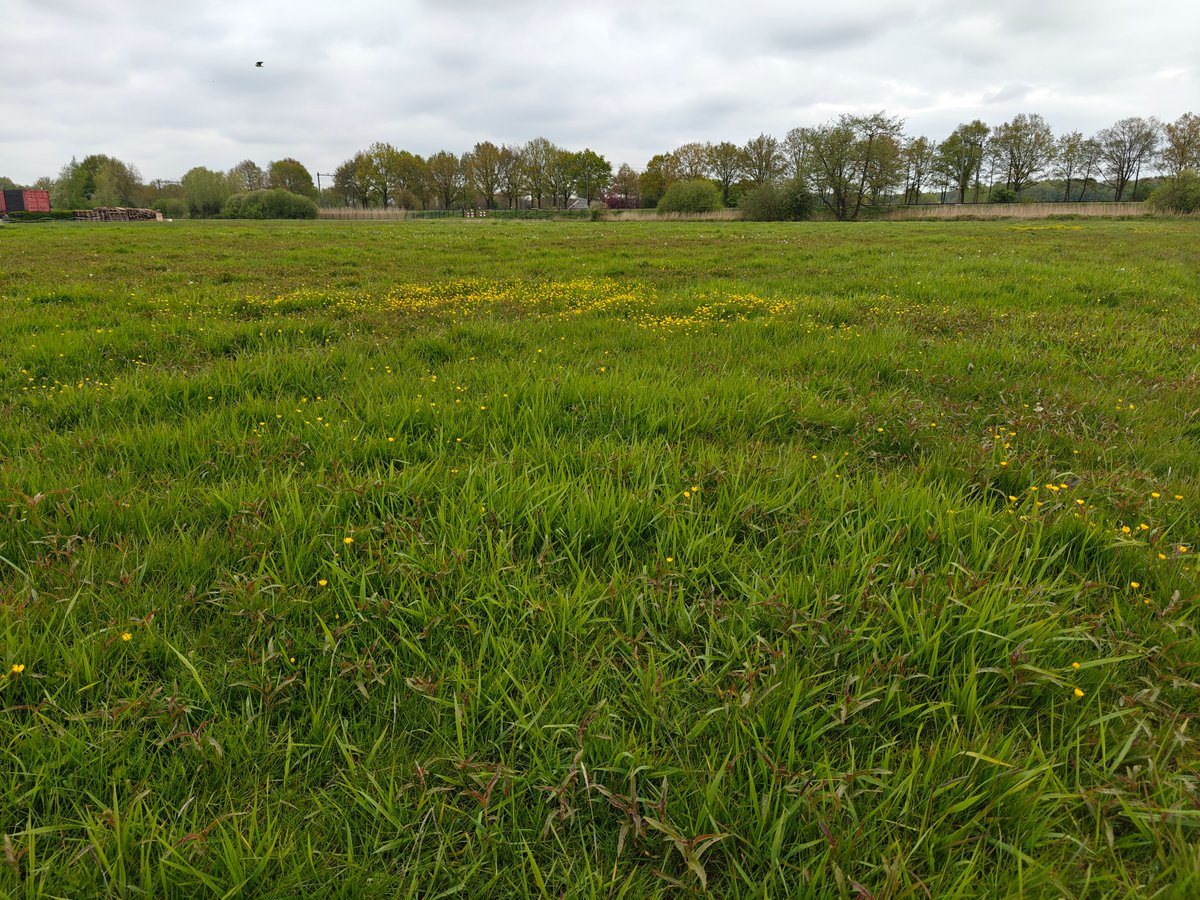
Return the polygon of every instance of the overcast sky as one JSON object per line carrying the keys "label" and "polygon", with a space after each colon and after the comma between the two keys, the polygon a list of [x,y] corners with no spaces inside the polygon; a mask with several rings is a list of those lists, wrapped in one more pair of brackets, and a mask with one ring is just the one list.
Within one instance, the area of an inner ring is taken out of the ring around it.
{"label": "overcast sky", "polygon": [[960,122],[979,117],[994,125],[1022,112],[1040,112],[1057,131],[1093,132],[1127,115],[1153,115],[1169,120],[1200,108],[1200,4],[1194,0],[791,0],[663,0],[32,0],[4,0],[0,28],[0,173],[24,184],[56,172],[74,156],[105,153],[135,164],[145,179],[177,179],[193,165],[225,170],[247,157],[263,165],[288,155],[324,173],[376,140],[425,155],[444,149],[461,154],[479,140],[518,143],[541,135],[568,149],[592,148],[613,163],[641,168],[650,156],[692,140],[743,142],[763,131],[781,137],[794,126],[820,124],[844,112],[885,110],[906,120],[908,133],[942,138]]}

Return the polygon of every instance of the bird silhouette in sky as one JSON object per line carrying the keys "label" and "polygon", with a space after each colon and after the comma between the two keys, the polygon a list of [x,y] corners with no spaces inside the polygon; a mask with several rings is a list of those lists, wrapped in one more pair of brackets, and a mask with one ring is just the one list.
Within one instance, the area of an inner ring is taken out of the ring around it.
{"label": "bird silhouette in sky", "polygon": [[257,61],[255,64],[256,67],[263,67],[264,63],[263,61]]}

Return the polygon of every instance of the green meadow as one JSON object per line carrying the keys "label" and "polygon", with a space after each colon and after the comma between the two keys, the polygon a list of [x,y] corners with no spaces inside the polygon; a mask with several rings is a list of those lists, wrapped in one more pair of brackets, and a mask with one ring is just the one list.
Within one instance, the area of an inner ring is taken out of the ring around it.
{"label": "green meadow", "polygon": [[829,223],[448,221],[2,226],[0,240],[0,897],[250,897],[1196,897],[1200,883],[1200,221],[1142,220],[833,224]]}

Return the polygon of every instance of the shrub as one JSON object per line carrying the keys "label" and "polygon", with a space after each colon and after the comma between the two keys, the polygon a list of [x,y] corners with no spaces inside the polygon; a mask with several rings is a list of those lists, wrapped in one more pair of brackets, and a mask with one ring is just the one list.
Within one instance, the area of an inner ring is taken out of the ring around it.
{"label": "shrub", "polygon": [[739,198],[738,207],[743,219],[754,221],[790,221],[806,219],[811,215],[814,204],[813,198],[801,181],[792,179],[782,183],[768,182],[750,189]]}
{"label": "shrub", "polygon": [[1147,198],[1147,203],[1154,209],[1165,212],[1188,214],[1200,211],[1200,174],[1193,170],[1185,170],[1176,176],[1165,179]]}
{"label": "shrub", "polygon": [[1017,192],[1006,186],[994,186],[990,192],[989,201],[995,203],[1013,203],[1017,201],[1018,197]]}
{"label": "shrub", "polygon": [[714,183],[706,179],[697,179],[688,181],[676,182],[669,187],[657,206],[658,212],[677,213],[698,213],[714,211],[723,208],[721,192]]}
{"label": "shrub", "polygon": [[64,220],[74,220],[74,211],[69,209],[52,209],[48,211],[11,211],[7,213],[8,218],[15,222],[23,221],[28,222]]}
{"label": "shrub", "polygon": [[163,198],[156,201],[152,204],[151,208],[163,213],[164,217],[169,218],[186,218],[188,211],[187,205],[184,200],[176,198]]}
{"label": "shrub", "polygon": [[268,189],[241,193],[231,196],[225,203],[222,212],[223,218],[240,219],[294,219],[317,218],[318,208],[313,200],[283,189]]}

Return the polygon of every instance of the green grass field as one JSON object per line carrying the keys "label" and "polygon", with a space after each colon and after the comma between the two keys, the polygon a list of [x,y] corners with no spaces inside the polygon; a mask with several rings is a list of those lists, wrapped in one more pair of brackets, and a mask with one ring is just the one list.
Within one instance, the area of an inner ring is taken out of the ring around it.
{"label": "green grass field", "polygon": [[0,240],[0,895],[86,897],[490,896],[1193,897],[1200,894],[1200,574],[1200,222],[1164,220],[860,224],[466,222],[5,226]]}

